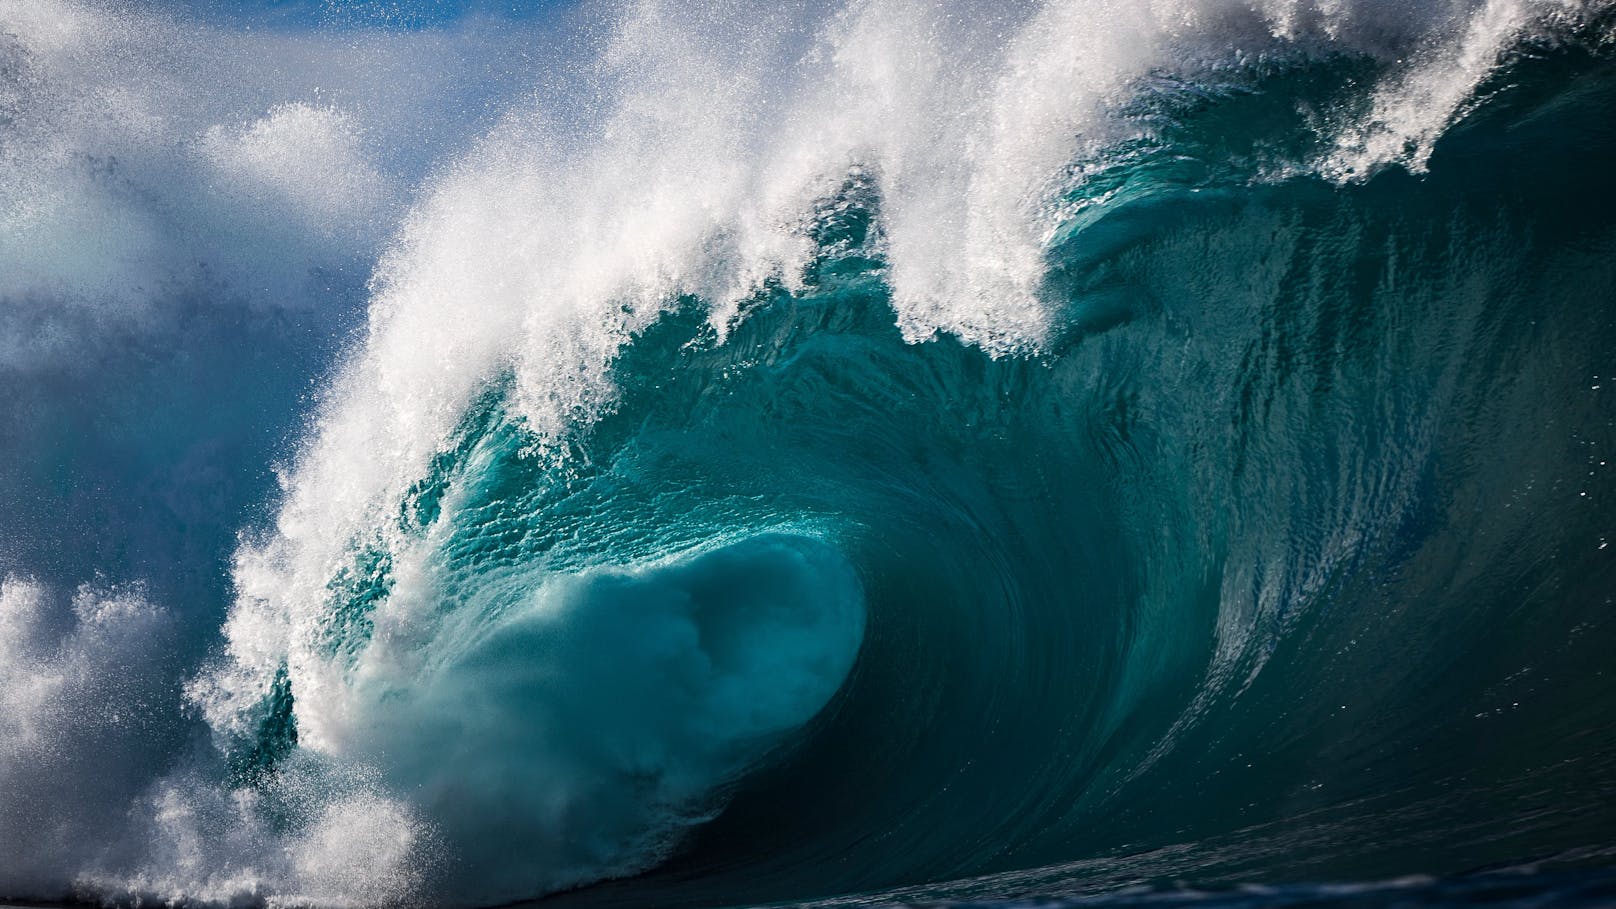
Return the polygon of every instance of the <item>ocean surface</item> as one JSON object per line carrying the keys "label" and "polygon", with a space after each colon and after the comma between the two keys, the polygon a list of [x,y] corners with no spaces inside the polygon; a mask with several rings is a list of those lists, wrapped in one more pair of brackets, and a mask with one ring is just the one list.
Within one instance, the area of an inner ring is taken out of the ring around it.
{"label": "ocean surface", "polygon": [[1616,4],[1591,0],[918,0],[496,3],[0,0],[0,901],[232,907],[1222,907],[1613,906],[1616,896]]}

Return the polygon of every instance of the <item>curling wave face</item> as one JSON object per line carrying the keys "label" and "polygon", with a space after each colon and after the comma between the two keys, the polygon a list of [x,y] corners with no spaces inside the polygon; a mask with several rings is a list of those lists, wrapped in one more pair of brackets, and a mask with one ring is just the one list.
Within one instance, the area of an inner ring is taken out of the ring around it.
{"label": "curling wave face", "polygon": [[[589,8],[594,56],[505,112],[471,151],[438,167],[379,258],[363,329],[332,371],[280,479],[274,512],[232,541],[229,614],[188,623],[147,601],[151,590],[87,584],[53,626],[49,583],[16,572],[0,590],[0,647],[53,670],[9,669],[0,781],[21,780],[40,755],[102,735],[82,704],[126,698],[169,756],[99,781],[97,813],[69,814],[56,841],[0,859],[0,892],[286,902],[484,904],[554,894],[558,905],[717,905],[859,894],[867,902],[1100,890],[1140,881],[1358,880],[1538,858],[1609,863],[1616,740],[1608,678],[1616,409],[1600,375],[1616,342],[1612,13],[1572,3],[1007,4],[981,10],[882,0],[845,7]],[[361,114],[282,104],[249,125],[207,127],[195,148],[238,173],[283,175],[311,134],[361,154]],[[282,187],[279,203],[324,223],[364,198],[386,208],[425,166],[382,159]],[[179,638],[185,702],[102,676],[129,648]],[[58,35],[21,16],[14,54],[42,72]],[[28,800],[0,802],[0,833],[13,835],[44,811]],[[365,253],[363,220],[305,256]],[[116,831],[90,856],[67,845],[92,820]],[[130,301],[89,285],[57,288],[82,307]],[[76,758],[44,776],[93,774]]]}

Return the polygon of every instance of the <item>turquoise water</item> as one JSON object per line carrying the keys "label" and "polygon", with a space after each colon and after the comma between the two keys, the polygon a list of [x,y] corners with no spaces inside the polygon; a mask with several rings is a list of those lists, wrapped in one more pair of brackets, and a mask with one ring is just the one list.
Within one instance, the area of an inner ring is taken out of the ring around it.
{"label": "turquoise water", "polygon": [[[155,508],[87,506],[74,480],[8,479],[9,489],[116,519],[77,528],[118,571],[69,595],[36,546],[11,543],[0,644],[46,668],[174,655],[158,688],[0,674],[17,698],[16,755],[107,740],[73,717],[125,699],[145,727],[135,760],[43,839],[0,860],[0,896],[308,904],[487,904],[545,897],[542,906],[913,905],[1599,905],[1608,902],[1616,806],[1616,611],[1616,171],[1616,70],[1606,9],[1459,5],[1427,22],[1369,5],[1287,34],[1258,7],[1086,31],[1121,15],[1055,4],[937,23],[904,5],[779,12],[753,32],[748,12],[633,9],[616,25],[593,89],[612,102],[585,139],[547,105],[508,115],[403,204],[396,236],[349,251],[379,257],[369,284],[331,292],[370,301],[365,314],[285,315],[195,342],[223,352],[180,375],[237,376],[247,389],[171,416],[214,414],[236,446],[203,458],[219,478],[187,531],[141,530]],[[847,63],[919,22],[937,29],[901,48],[920,73],[915,84]],[[0,806],[0,834],[21,841],[38,805]],[[38,765],[56,787],[99,773],[86,761]],[[1003,42],[1007,63],[982,75],[964,55]],[[38,378],[14,366],[7,379],[58,406]],[[1066,79],[1053,102],[1014,79]],[[867,119],[845,91],[886,91]],[[216,435],[156,421],[151,436]]]}

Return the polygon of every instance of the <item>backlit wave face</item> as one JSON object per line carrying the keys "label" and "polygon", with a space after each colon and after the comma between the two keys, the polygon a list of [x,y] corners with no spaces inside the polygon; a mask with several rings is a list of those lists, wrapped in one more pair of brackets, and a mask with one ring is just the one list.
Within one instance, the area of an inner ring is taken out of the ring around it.
{"label": "backlit wave face", "polygon": [[[253,31],[212,11],[159,14],[44,2],[5,6],[0,195],[13,205],[0,237],[3,381],[27,388],[9,491],[48,502],[120,446],[96,499],[3,532],[1,784],[0,837],[34,844],[0,857],[0,894],[331,904],[491,904],[573,890],[562,903],[716,905],[884,892],[908,899],[1109,887],[1138,880],[1316,880],[1432,873],[1608,845],[1613,730],[1601,660],[1611,642],[1610,473],[1616,418],[1600,379],[1614,336],[1610,13],[1574,2],[940,4],[875,0],[845,5],[592,5],[513,20],[481,12],[411,30],[340,23]],[[45,558],[60,542],[122,533],[135,543],[72,548],[97,565]],[[114,763],[87,744],[137,738],[139,756]],[[392,87],[402,72],[426,73],[419,95]]]}

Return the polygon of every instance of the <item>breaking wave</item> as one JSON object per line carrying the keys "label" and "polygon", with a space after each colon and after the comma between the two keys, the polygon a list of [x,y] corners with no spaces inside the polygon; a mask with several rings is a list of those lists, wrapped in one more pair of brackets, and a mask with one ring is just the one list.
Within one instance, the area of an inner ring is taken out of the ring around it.
{"label": "breaking wave", "polygon": [[0,896],[291,905],[490,904],[556,894],[556,905],[724,905],[846,897],[853,904],[1104,891],[1135,883],[1363,880],[1458,873],[1499,863],[1610,864],[1616,783],[1608,656],[1612,638],[1616,340],[1616,58],[1605,4],[1525,0],[943,4],[906,0],[821,4],[583,5],[516,19],[475,11],[420,26],[266,24],[214,14],[16,0],[0,5],[0,378],[8,392],[0,492],[15,506],[0,533]]}

